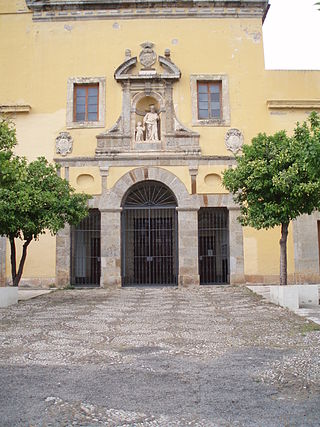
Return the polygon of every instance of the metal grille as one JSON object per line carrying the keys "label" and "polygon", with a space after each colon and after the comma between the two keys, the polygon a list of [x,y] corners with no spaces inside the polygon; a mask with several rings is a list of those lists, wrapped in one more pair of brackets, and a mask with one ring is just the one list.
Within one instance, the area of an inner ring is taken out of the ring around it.
{"label": "metal grille", "polygon": [[126,198],[122,215],[122,271],[123,285],[177,285],[177,217],[174,197],[169,189],[160,183],[149,181],[135,186]]}
{"label": "metal grille", "polygon": [[97,209],[93,209],[89,211],[89,215],[77,226],[71,229],[71,285],[94,286],[100,286],[100,281],[101,270],[100,261],[100,240],[101,226],[100,211]]}
{"label": "metal grille", "polygon": [[144,182],[136,184],[127,195],[125,199],[124,207],[140,207],[149,206],[174,207],[177,205],[175,197],[169,188],[155,181],[150,181]]}
{"label": "metal grille", "polygon": [[228,210],[225,208],[202,208],[199,210],[198,223],[198,229],[199,237],[198,241],[199,249],[199,262],[200,284],[224,284],[229,283],[229,227]]}

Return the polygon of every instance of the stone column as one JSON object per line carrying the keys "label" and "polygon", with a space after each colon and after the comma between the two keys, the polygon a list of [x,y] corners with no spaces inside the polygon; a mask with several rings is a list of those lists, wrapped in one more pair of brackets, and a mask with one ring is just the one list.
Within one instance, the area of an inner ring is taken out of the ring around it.
{"label": "stone column", "polygon": [[70,285],[70,244],[71,240],[70,233],[70,226],[66,225],[63,229],[59,231],[56,237],[56,287],[61,288]]}
{"label": "stone column", "polygon": [[238,284],[245,283],[244,268],[244,261],[243,238],[243,231],[242,227],[237,218],[240,214],[240,208],[229,208],[229,218],[230,252],[230,284]]}
{"label": "stone column", "polygon": [[5,278],[6,272],[6,238],[4,237],[0,237],[0,287],[1,287],[5,286],[6,276]]}
{"label": "stone column", "polygon": [[199,285],[200,283],[198,264],[198,209],[190,208],[177,208],[178,214],[178,232],[179,254],[179,271],[178,284],[181,286],[186,286]]}
{"label": "stone column", "polygon": [[121,212],[121,208],[116,209],[101,209],[101,275],[100,286],[105,288],[112,287],[121,287]]}

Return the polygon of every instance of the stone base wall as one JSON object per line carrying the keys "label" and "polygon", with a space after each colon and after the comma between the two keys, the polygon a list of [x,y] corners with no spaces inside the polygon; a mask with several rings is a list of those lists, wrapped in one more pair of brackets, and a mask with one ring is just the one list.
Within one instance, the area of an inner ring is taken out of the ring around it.
{"label": "stone base wall", "polygon": [[[247,283],[263,285],[278,284],[280,284],[280,276],[278,275],[245,275],[245,282]],[[288,284],[294,284],[296,283],[296,279],[294,274],[289,274],[288,277]]]}
{"label": "stone base wall", "polygon": [[44,289],[48,289],[53,287],[56,286],[56,279],[57,278],[54,277],[50,278],[22,278],[19,284],[19,288],[23,288]]}

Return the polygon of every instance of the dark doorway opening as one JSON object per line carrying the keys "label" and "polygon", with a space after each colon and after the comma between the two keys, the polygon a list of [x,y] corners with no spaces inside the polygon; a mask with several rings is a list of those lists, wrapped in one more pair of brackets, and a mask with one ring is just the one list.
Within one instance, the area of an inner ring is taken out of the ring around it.
{"label": "dark doorway opening", "polygon": [[71,284],[81,286],[100,286],[101,265],[100,261],[101,231],[101,215],[99,209],[91,209],[88,216],[76,226],[72,227],[71,232]]}
{"label": "dark doorway opening", "polygon": [[198,216],[198,230],[199,236],[198,240],[199,250],[199,264],[200,284],[225,284],[229,283],[229,219],[228,210],[225,208],[200,208]]}
{"label": "dark doorway opening", "polygon": [[172,192],[164,185],[155,181],[144,181],[133,186],[129,191],[124,200],[122,215],[122,282],[124,286],[137,285],[176,285],[178,267],[177,262],[178,254],[177,239],[177,222],[176,201]]}

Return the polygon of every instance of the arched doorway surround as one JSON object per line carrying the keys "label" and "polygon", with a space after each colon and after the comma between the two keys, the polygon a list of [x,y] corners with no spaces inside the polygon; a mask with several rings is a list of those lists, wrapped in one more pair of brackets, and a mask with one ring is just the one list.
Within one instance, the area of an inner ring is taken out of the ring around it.
{"label": "arched doorway surround", "polygon": [[122,203],[121,226],[122,286],[143,285],[177,285],[178,273],[178,245],[176,199],[170,188],[158,181],[146,180],[134,184],[125,195]]}
{"label": "arched doorway surround", "polygon": [[164,169],[156,167],[135,168],[122,176],[110,190],[106,190],[101,197],[99,207],[101,214],[101,286],[121,286],[122,282],[122,272],[121,267],[122,263],[121,244],[121,217],[123,209],[122,202],[125,201],[125,197],[131,187],[142,181],[156,181],[164,185],[170,189],[176,201],[176,206],[178,226],[179,233],[177,237],[178,243],[178,277],[177,281],[179,285],[199,284],[198,263],[198,235],[197,214],[199,206],[197,200],[194,196],[190,195],[185,186],[174,174]]}

